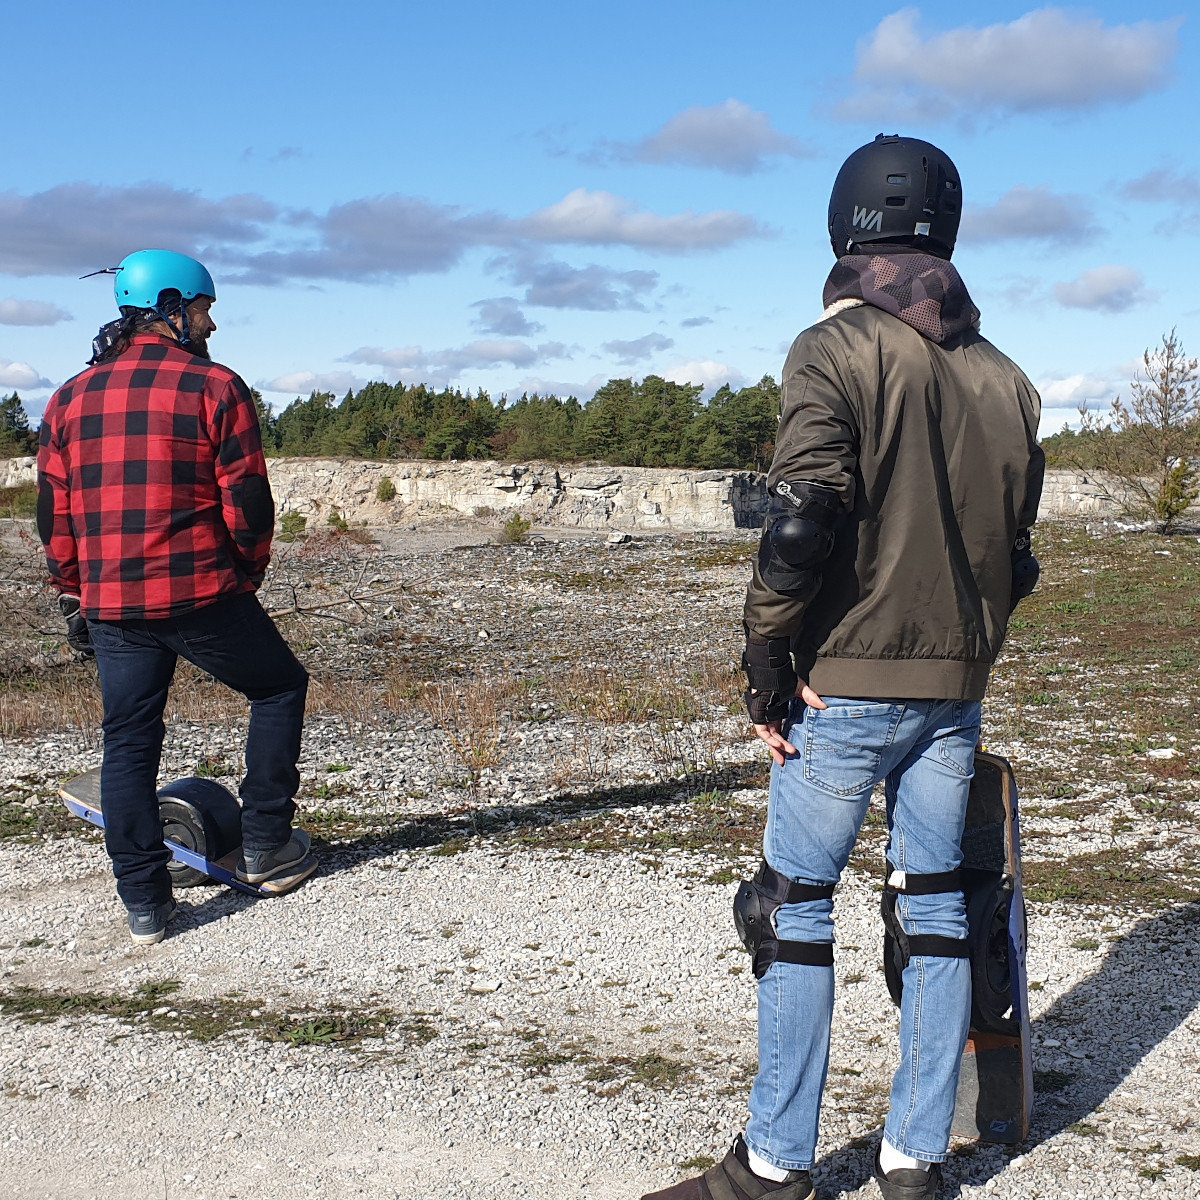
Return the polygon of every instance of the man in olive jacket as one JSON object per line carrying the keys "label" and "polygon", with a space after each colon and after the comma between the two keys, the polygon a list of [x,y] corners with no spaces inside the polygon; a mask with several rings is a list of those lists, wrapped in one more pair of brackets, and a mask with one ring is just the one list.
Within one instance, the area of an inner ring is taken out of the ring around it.
{"label": "man in olive jacket", "polygon": [[1030,546],[1045,466],[1036,437],[1041,402],[1023,372],[978,333],[979,314],[950,260],[962,211],[959,174],[943,151],[916,139],[881,135],[849,157],[836,178],[828,226],[837,261],[824,290],[824,316],[795,340],[784,369],[781,421],[769,478],[771,503],[745,604],[747,702],[753,726],[774,757],[763,865],[738,895],[738,919],[759,983],[759,1070],[751,1091],[749,1125],[724,1160],[704,1175],[656,1194],[661,1200],[809,1200],[834,998],[832,893],[850,856],[876,784],[885,780],[888,824],[888,902],[909,946],[900,1019],[900,1062],[874,1173],[885,1200],[921,1200],[935,1195],[947,1149],[971,1000],[966,914],[956,870],[983,697],[1014,606],[1036,583],[1038,568]]}

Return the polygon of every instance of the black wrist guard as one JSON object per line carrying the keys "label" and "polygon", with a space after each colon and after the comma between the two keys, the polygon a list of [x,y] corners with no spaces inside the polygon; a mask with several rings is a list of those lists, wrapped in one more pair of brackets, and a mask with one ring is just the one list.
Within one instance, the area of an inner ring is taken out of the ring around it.
{"label": "black wrist guard", "polygon": [[747,639],[742,661],[749,685],[744,696],[751,723],[766,724],[780,722],[786,719],[791,701],[797,689],[798,681],[792,662],[789,638],[764,639],[747,631]]}

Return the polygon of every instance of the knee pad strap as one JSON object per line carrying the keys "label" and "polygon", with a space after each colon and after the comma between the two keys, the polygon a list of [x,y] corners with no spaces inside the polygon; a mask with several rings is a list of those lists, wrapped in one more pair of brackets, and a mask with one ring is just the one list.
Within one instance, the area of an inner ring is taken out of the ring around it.
{"label": "knee pad strap", "polygon": [[912,896],[921,895],[928,895],[960,891],[962,887],[961,872],[957,870],[945,872],[920,874],[903,871],[894,867],[890,860],[885,860],[887,869],[886,888],[893,892]]}

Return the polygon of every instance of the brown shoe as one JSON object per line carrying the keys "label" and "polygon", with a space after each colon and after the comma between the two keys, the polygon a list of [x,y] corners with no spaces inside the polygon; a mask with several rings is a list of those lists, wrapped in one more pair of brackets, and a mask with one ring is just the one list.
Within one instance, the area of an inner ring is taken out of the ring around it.
{"label": "brown shoe", "polygon": [[800,1172],[797,1178],[787,1183],[780,1183],[760,1178],[748,1168],[744,1139],[740,1135],[723,1160],[700,1176],[685,1180],[666,1189],[643,1196],[641,1200],[758,1200],[767,1196],[774,1200],[817,1200],[809,1171]]}
{"label": "brown shoe", "polygon": [[874,1175],[883,1200],[935,1200],[942,1179],[942,1165],[934,1162],[928,1170],[920,1170],[900,1168],[884,1173],[881,1166],[879,1151],[877,1147],[874,1164]]}

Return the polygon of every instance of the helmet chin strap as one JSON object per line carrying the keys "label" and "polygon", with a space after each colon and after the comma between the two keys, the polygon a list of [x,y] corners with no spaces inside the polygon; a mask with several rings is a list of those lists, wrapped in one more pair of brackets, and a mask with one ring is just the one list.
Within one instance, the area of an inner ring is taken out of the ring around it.
{"label": "helmet chin strap", "polygon": [[191,342],[187,313],[188,301],[181,299],[180,313],[182,329],[178,329],[160,307],[156,306],[155,311],[158,315],[169,327],[181,346],[186,347],[190,346]]}

